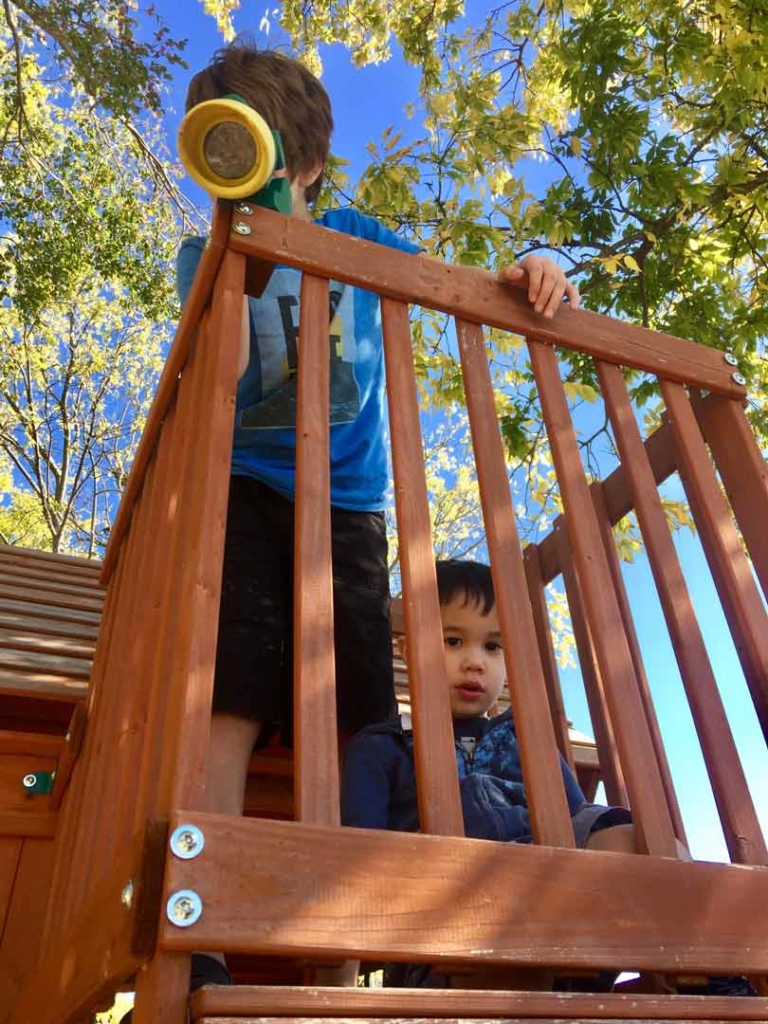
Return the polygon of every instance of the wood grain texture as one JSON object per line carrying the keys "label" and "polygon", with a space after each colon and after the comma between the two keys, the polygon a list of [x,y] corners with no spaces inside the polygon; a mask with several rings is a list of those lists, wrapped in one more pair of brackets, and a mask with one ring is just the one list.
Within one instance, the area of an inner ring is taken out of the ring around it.
{"label": "wood grain texture", "polygon": [[591,354],[622,365],[633,366],[739,398],[744,397],[745,389],[731,381],[731,368],[723,361],[721,352],[590,312],[561,306],[553,321],[536,314],[522,291],[500,284],[492,273],[479,269],[448,264],[422,255],[415,256],[257,207],[251,217],[239,218],[250,222],[253,230],[248,237],[232,233],[228,244],[237,251],[295,267],[306,272],[360,286],[395,301],[418,304],[476,322]]}
{"label": "wood grain texture", "polygon": [[655,1021],[712,1021],[739,1020],[764,1021],[768,1015],[768,1000],[743,998],[567,993],[502,991],[403,989],[349,989],[260,986],[226,988],[207,986],[193,995],[190,1005],[193,1020],[208,1018],[222,1024],[222,1016],[229,1014],[245,1023],[248,1018],[273,1021],[301,1020],[306,1024],[331,1017],[346,1020],[351,1024],[356,1020],[388,1021],[393,1024],[418,1024],[419,1019],[439,1022],[477,1020],[528,1020],[546,1018],[549,1024],[557,1024],[557,1020],[578,1021],[589,1024],[588,1018],[605,1022],[610,1020]]}
{"label": "wood grain texture", "polygon": [[496,414],[493,390],[482,327],[458,320],[456,328],[485,528],[493,578],[495,599],[502,636],[507,677],[534,837],[539,843],[569,847],[575,846],[572,823],[566,799],[545,680],[538,646],[501,438]]}
{"label": "wood grain texture", "polygon": [[295,746],[294,807],[298,820],[320,824],[339,825],[340,818],[333,609],[333,575],[331,557],[330,472],[330,442],[329,411],[330,403],[328,281],[305,274],[302,278],[298,367],[296,496],[294,530],[294,742]]}
{"label": "wood grain texture", "polygon": [[309,826],[294,822],[267,822],[185,811],[172,817],[171,826],[187,820],[201,828],[207,840],[202,856],[188,862],[173,858],[167,863],[164,899],[178,889],[193,888],[204,901],[202,918],[184,930],[161,921],[160,947],[180,950],[208,949],[304,956],[495,964],[527,964],[736,974],[768,971],[768,917],[754,911],[768,900],[768,869],[676,861],[672,859],[527,846],[448,837]]}

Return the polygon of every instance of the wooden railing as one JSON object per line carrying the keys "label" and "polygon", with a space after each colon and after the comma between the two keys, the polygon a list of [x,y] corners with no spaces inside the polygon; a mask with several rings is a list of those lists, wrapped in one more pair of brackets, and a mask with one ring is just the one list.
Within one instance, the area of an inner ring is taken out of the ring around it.
{"label": "wooden railing", "polygon": [[[65,799],[41,961],[12,1018],[20,1024],[69,1022],[137,970],[136,1023],[184,1020],[190,951],[204,949],[293,956],[314,962],[349,957],[470,965],[515,964],[753,975],[759,985],[768,968],[768,879],[766,847],[661,508],[657,485],[677,469],[681,474],[764,732],[768,732],[768,632],[764,607],[741,542],[745,540],[763,588],[768,578],[766,470],[742,409],[745,393],[720,352],[567,307],[546,322],[487,273],[408,255],[266,211],[243,213],[221,204],[168,360],[111,537],[102,572],[108,594],[94,662],[86,741]],[[235,819],[200,812],[206,764],[237,371],[237,337],[245,281],[262,261],[286,263],[304,272],[301,299],[296,525],[295,822]],[[330,544],[327,291],[330,278],[381,294],[422,836],[339,829]],[[463,839],[447,686],[441,685],[442,643],[407,303],[454,315],[517,733],[537,846],[510,848]],[[732,860],[741,867],[677,861],[683,826],[613,546],[611,527],[631,508],[636,510],[705,758]],[[608,795],[630,805],[646,858],[576,852],[556,753],[570,754],[542,587],[563,573]],[[522,553],[516,527],[488,366],[483,324],[526,335],[564,508],[551,536]],[[384,993],[376,1011],[367,1006],[377,995],[264,989],[201,994],[194,1003],[199,1014],[309,1015],[434,1015],[436,993]],[[623,464],[604,483],[588,485],[558,368],[556,345],[593,355]],[[441,1004],[450,1015],[524,1015],[633,1017],[631,998],[479,993]],[[620,366],[658,375],[669,420],[643,445],[630,406]],[[705,1002],[723,1020],[768,1018],[768,1000],[727,999]],[[186,860],[168,852],[168,829],[194,824],[206,837],[201,854]],[[692,1019],[702,1006],[680,995],[642,1004],[647,1018]],[[699,422],[742,530],[740,539],[722,494]]]}

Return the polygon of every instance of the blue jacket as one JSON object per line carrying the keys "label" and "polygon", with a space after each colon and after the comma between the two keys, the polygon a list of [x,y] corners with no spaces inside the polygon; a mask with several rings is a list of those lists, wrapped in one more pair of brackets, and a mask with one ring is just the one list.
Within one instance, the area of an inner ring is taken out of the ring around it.
{"label": "blue jacket", "polygon": [[[342,824],[349,826],[405,831],[419,831],[419,823],[413,750],[413,732],[398,718],[364,729],[351,740],[345,754],[342,782]],[[532,834],[518,746],[512,716],[509,710],[490,720],[471,757],[460,742],[456,741],[456,755],[465,828],[468,837],[501,841],[532,842]],[[567,763],[561,757],[561,767],[567,800],[573,821],[577,844],[582,847],[593,829],[631,822],[631,816],[627,810],[588,803]]]}

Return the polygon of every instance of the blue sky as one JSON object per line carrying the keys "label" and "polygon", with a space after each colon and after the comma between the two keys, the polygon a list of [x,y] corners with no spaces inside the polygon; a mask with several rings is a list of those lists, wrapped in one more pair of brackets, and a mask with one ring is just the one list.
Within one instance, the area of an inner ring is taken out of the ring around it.
{"label": "blue sky", "polygon": [[[624,569],[636,623],[693,855],[702,859],[727,859],[710,789],[646,559],[642,555]],[[341,47],[324,49],[324,83],[333,100],[336,129],[333,142],[333,152],[349,161],[352,179],[367,164],[366,143],[378,140],[388,124],[409,129],[402,108],[416,98],[418,74],[395,55],[388,64],[356,70]],[[697,538],[685,531],[677,534],[676,541],[705,638],[764,829],[768,833],[768,755],[753,712],[742,672]],[[185,54],[190,71],[176,70],[167,102],[166,126],[171,147],[178,128],[187,81],[194,70],[206,63],[220,42],[213,20],[204,14],[198,0],[163,0],[155,5],[169,25],[173,36],[189,39]],[[258,29],[269,7],[244,0],[242,9],[235,14],[236,30],[250,31],[263,46],[284,43],[273,15],[269,35]],[[567,710],[576,727],[588,733],[592,731],[578,671],[568,670],[561,675]],[[530,160],[525,166],[532,187],[546,170]],[[198,189],[184,188],[201,208],[206,199]],[[683,497],[679,482],[672,481],[666,493],[675,498]],[[418,130],[418,122],[411,122],[412,130]]]}

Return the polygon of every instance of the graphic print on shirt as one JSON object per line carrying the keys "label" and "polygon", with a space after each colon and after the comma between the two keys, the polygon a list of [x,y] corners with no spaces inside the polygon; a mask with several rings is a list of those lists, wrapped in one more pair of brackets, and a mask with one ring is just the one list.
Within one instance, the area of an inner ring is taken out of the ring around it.
{"label": "graphic print on shirt", "polygon": [[[268,288],[257,305],[251,302],[251,314],[256,310],[254,329],[255,339],[251,344],[251,361],[258,360],[258,367],[249,367],[248,376],[252,377],[257,371],[261,381],[260,394],[255,403],[246,405],[240,412],[238,426],[245,430],[293,428],[296,422],[299,333],[299,300],[297,292],[297,273],[280,269],[275,272]],[[329,290],[330,424],[352,422],[360,412],[360,392],[354,373],[355,347],[353,289],[332,281]]]}

